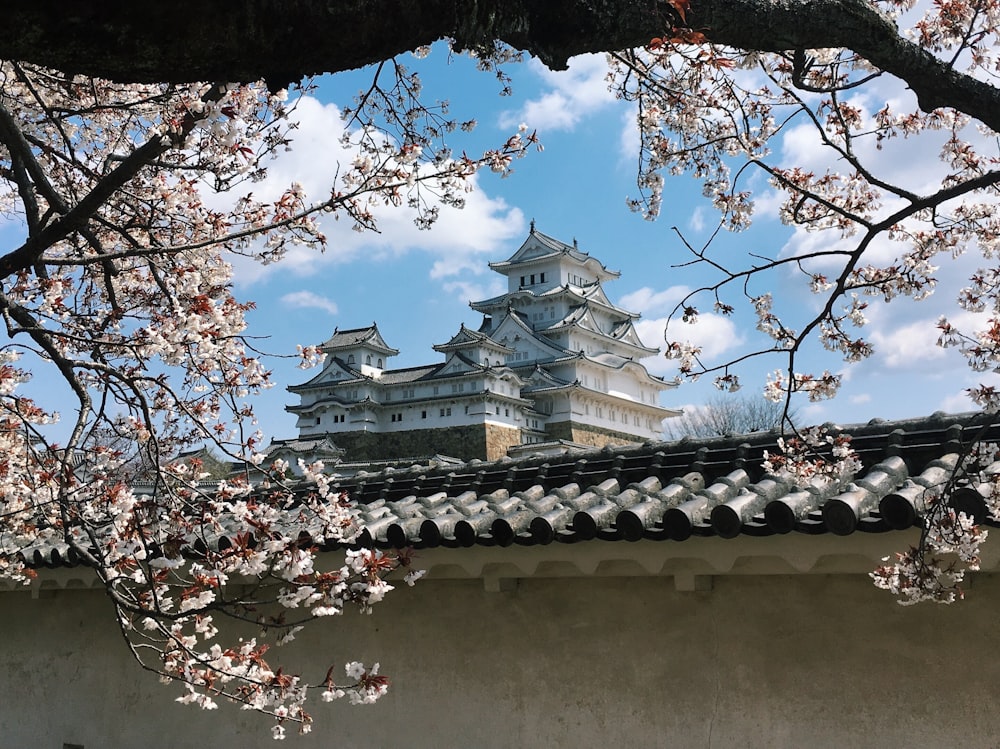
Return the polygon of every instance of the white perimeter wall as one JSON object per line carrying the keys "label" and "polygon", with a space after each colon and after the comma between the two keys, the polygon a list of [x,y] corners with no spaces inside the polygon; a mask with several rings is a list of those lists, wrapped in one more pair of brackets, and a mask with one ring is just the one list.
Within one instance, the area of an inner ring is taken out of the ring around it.
{"label": "white perimeter wall", "polygon": [[[977,579],[963,605],[904,609],[858,574],[718,577],[710,591],[676,591],[669,577],[524,579],[511,590],[487,592],[481,580],[425,580],[412,589],[397,589],[368,618],[354,613],[323,623],[288,651],[289,659],[308,647],[320,677],[327,661],[378,660],[394,681],[390,695],[373,707],[316,704],[314,733],[286,743],[306,747],[629,747],[852,747],[993,747],[1000,736],[1000,713],[994,699],[1000,676],[999,580],[994,576]],[[26,592],[0,592],[0,745],[6,749],[64,746],[170,748],[273,747],[268,722],[226,706],[210,713],[171,702],[180,689],[162,686],[130,662],[102,593],[91,591],[60,591],[34,599]]]}

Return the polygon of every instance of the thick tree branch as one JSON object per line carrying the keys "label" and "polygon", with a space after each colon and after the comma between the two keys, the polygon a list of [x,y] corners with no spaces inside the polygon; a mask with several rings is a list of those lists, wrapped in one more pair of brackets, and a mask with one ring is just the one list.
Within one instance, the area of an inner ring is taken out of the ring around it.
{"label": "thick tree branch", "polygon": [[865,0],[694,0],[687,19],[693,27],[703,31],[711,41],[745,49],[772,52],[812,48],[841,47],[852,50],[879,68],[905,81],[917,97],[921,108],[927,112],[940,107],[952,107],[981,121],[994,130],[1000,130],[1000,89],[961,73],[902,36],[894,22],[882,15]]}
{"label": "thick tree branch", "polygon": [[335,2],[312,0],[181,0],[171,3],[137,3],[121,0],[69,6],[58,0],[12,0],[5,4],[5,23],[0,30],[0,57],[22,59],[76,73],[82,73],[126,81],[255,80],[263,77],[277,86],[307,75],[358,68],[449,36],[470,49],[501,40],[530,51],[551,66],[560,67],[571,54],[641,45],[663,30],[669,4],[655,0],[339,0]]}
{"label": "thick tree branch", "polygon": [[[172,3],[137,3],[121,0],[68,6],[59,0],[8,0],[0,33],[0,57],[26,60],[64,70],[127,81],[253,80],[265,77],[276,88],[311,74],[354,69],[450,36],[465,48],[487,48],[497,39],[537,56],[550,67],[560,68],[571,55],[641,46],[668,30],[674,17],[670,4],[659,0],[340,0],[332,2],[313,0],[178,0]],[[957,71],[899,35],[894,23],[881,15],[867,0],[692,0],[686,21],[713,42],[753,50],[776,52],[808,48],[847,47],[910,85],[925,111],[949,105],[1000,131],[1000,90]]]}

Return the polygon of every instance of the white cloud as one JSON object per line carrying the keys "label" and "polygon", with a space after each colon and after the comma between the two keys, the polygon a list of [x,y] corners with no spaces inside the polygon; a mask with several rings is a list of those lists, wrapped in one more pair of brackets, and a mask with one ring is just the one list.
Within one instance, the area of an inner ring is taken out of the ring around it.
{"label": "white cloud", "polygon": [[468,281],[458,280],[450,281],[443,284],[444,291],[454,296],[464,303],[492,298],[504,293],[507,287],[501,278],[497,278],[485,283],[476,283]]}
{"label": "white cloud", "polygon": [[971,388],[981,384],[1000,388],[1000,375],[991,372],[979,373],[968,371],[965,378],[966,383],[964,387],[956,386],[953,392],[940,400],[936,409],[950,413],[979,410],[981,408],[973,402],[966,391],[967,388]]}
{"label": "white cloud", "polygon": [[332,315],[338,314],[338,306],[334,301],[310,291],[302,291],[294,292],[283,295],[280,300],[283,305],[294,308],[314,308],[323,310]]}
{"label": "white cloud", "polygon": [[697,233],[702,232],[706,225],[705,214],[705,207],[700,205],[692,212],[692,213],[687,225],[691,231]]}
{"label": "white cloud", "polygon": [[[718,362],[721,355],[743,343],[744,339],[738,332],[732,320],[723,316],[709,313],[700,315],[696,324],[689,325],[676,320],[672,321],[667,333],[667,317],[637,321],[635,325],[637,333],[644,344],[648,346],[656,346],[664,350],[665,336],[672,340],[682,340],[701,347],[703,360],[707,363]],[[677,361],[665,359],[662,355],[642,361],[649,371],[659,375],[672,376],[677,375]]]}
{"label": "white cloud", "polygon": [[[380,206],[373,209],[379,232],[355,232],[349,219],[337,220],[337,215],[323,216],[319,225],[329,241],[323,254],[305,247],[293,247],[278,265],[263,266],[251,259],[238,257],[234,261],[237,282],[244,285],[252,284],[273,272],[285,272],[303,276],[314,275],[321,267],[351,261],[363,256],[367,259],[384,260],[415,251],[425,252],[434,259],[432,277],[440,278],[467,269],[481,270],[483,255],[494,253],[525,231],[526,221],[521,211],[498,198],[492,198],[478,187],[475,175],[469,181],[464,209],[441,207],[439,220],[430,231],[419,230],[412,222],[417,213],[410,207]],[[344,128],[336,105],[322,103],[311,97],[303,97],[293,116],[300,126],[292,132],[292,148],[267,164],[268,177],[252,188],[257,199],[275,199],[293,180],[302,184],[309,199],[318,201],[328,195],[338,171],[353,158],[353,153],[345,149],[339,138]]]}
{"label": "white cloud", "polygon": [[[676,318],[669,322],[669,333],[667,333],[668,317],[675,307],[691,290],[688,286],[676,285],[660,291],[646,286],[624,295],[619,301],[619,306],[627,310],[637,312],[650,318],[638,320],[635,325],[637,333],[644,344],[664,349],[665,339],[686,341],[701,347],[705,362],[717,361],[719,356],[744,342],[732,320],[727,317],[711,313],[700,314],[696,324],[687,324]],[[676,361],[665,359],[662,355],[643,362],[652,373],[672,376],[676,374]]]}
{"label": "white cloud", "polygon": [[531,64],[532,70],[541,77],[548,88],[540,97],[527,101],[519,110],[503,112],[500,117],[500,126],[505,128],[514,127],[523,122],[531,129],[536,129],[541,132],[557,130],[571,130],[586,116],[608,106],[617,100],[609,90],[605,77],[608,71],[607,63],[603,54],[585,54],[570,59],[566,71],[551,71],[535,60]]}
{"label": "white cloud", "polygon": [[620,297],[619,306],[627,310],[637,312],[643,315],[654,315],[671,312],[676,305],[692,290],[688,286],[676,285],[660,291],[654,289],[650,287],[644,287]]}
{"label": "white cloud", "polygon": [[896,326],[886,330],[873,330],[869,337],[878,355],[878,363],[882,366],[895,369],[919,369],[925,372],[948,357],[948,351],[936,345],[939,332],[935,326],[935,320],[921,319],[906,325]]}
{"label": "white cloud", "polygon": [[964,390],[946,397],[941,400],[937,409],[949,413],[959,413],[979,409]]}
{"label": "white cloud", "polygon": [[858,405],[862,405],[868,403],[872,401],[872,396],[867,393],[860,393],[862,394],[851,395],[848,400],[851,404]]}
{"label": "white cloud", "polygon": [[638,105],[633,102],[622,114],[619,141],[619,152],[622,163],[637,166],[641,145],[640,131],[637,123]]}

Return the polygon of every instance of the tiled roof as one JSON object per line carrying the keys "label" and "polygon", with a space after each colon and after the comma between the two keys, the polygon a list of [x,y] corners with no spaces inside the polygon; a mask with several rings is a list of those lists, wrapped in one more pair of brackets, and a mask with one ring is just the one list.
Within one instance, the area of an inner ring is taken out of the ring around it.
{"label": "tiled roof", "polygon": [[293,453],[313,453],[320,451],[329,454],[342,455],[345,451],[337,446],[328,434],[320,437],[305,438],[273,439],[264,451],[265,455],[269,456],[278,451],[284,450]]}
{"label": "tiled roof", "polygon": [[384,340],[376,324],[361,328],[345,330],[336,329],[329,339],[321,345],[321,349],[331,351],[365,345],[374,350],[380,351],[389,355],[397,355],[399,351],[389,346]]}
{"label": "tiled roof", "polygon": [[[975,439],[1000,442],[1000,427],[990,426],[983,432],[981,415],[947,416],[938,414],[924,419],[889,422],[876,421],[842,429],[851,435],[863,466],[851,483],[834,490],[800,489],[777,476],[766,474],[761,466],[764,450],[775,451],[776,433],[654,443],[611,449],[442,466],[423,466],[358,474],[342,480],[339,485],[361,504],[365,529],[358,543],[380,547],[499,547],[622,541],[682,542],[694,536],[754,536],[882,533],[911,527],[919,520],[923,491],[948,481],[961,450]],[[35,565],[72,564],[55,549],[37,553],[32,561]],[[962,509],[982,515],[981,502],[972,502]]]}
{"label": "tiled roof", "polygon": [[499,262],[493,262],[489,264],[490,268],[502,272],[507,271],[518,265],[533,263],[562,255],[569,257],[581,264],[587,265],[599,276],[606,278],[617,278],[620,273],[608,269],[601,263],[587,253],[580,250],[575,245],[571,246],[538,231],[533,226],[531,232],[519,249],[507,260]]}
{"label": "tiled roof", "polygon": [[384,384],[397,384],[413,382],[429,376],[442,366],[439,362],[434,364],[424,365],[402,369],[384,370],[379,378],[377,382]]}
{"label": "tiled roof", "polygon": [[477,345],[489,347],[507,353],[512,353],[514,350],[493,340],[485,333],[467,328],[463,323],[458,331],[447,343],[435,345],[432,347],[435,351],[444,352],[458,349],[472,345]]}
{"label": "tiled roof", "polygon": [[[529,545],[562,542],[636,540],[682,541],[692,536],[765,536],[788,533],[848,535],[855,532],[884,532],[914,525],[923,489],[947,481],[959,452],[980,429],[976,417],[935,417],[928,419],[873,423],[847,428],[864,466],[853,482],[834,492],[799,488],[777,477],[763,473],[763,451],[776,449],[775,433],[662,443],[557,456],[465,464],[461,469],[397,471],[372,475],[343,485],[362,505],[366,528],[364,542],[382,546],[447,547]],[[1000,428],[992,427],[984,437],[991,441],[1000,441]]]}

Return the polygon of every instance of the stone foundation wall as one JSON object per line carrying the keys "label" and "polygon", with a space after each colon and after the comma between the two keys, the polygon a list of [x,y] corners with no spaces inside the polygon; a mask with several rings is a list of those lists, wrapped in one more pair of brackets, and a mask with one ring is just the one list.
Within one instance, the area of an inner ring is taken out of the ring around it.
{"label": "stone foundation wall", "polygon": [[521,444],[521,429],[491,424],[485,424],[485,433],[486,451],[485,460],[497,460],[507,455],[507,448]]}
{"label": "stone foundation wall", "polygon": [[[522,436],[519,428],[490,424],[479,424],[453,427],[413,430],[386,433],[368,432],[346,432],[332,435],[333,443],[345,450],[344,461],[380,460],[441,454],[465,460],[495,460],[506,456],[508,447],[520,445]],[[638,437],[604,428],[569,422],[559,422],[548,426],[546,433],[549,439],[563,439],[594,447],[627,445],[642,442]]]}
{"label": "stone foundation wall", "polygon": [[336,445],[345,450],[344,459],[348,461],[379,460],[440,454],[465,460],[479,459],[494,460],[505,456],[508,447],[520,443],[521,435],[519,429],[486,424],[383,433],[367,432],[350,432],[334,434],[332,438]]}
{"label": "stone foundation wall", "polygon": [[636,436],[596,426],[570,422],[558,422],[547,425],[546,432],[549,438],[554,440],[561,439],[595,447],[628,445],[642,443],[642,439]]}

